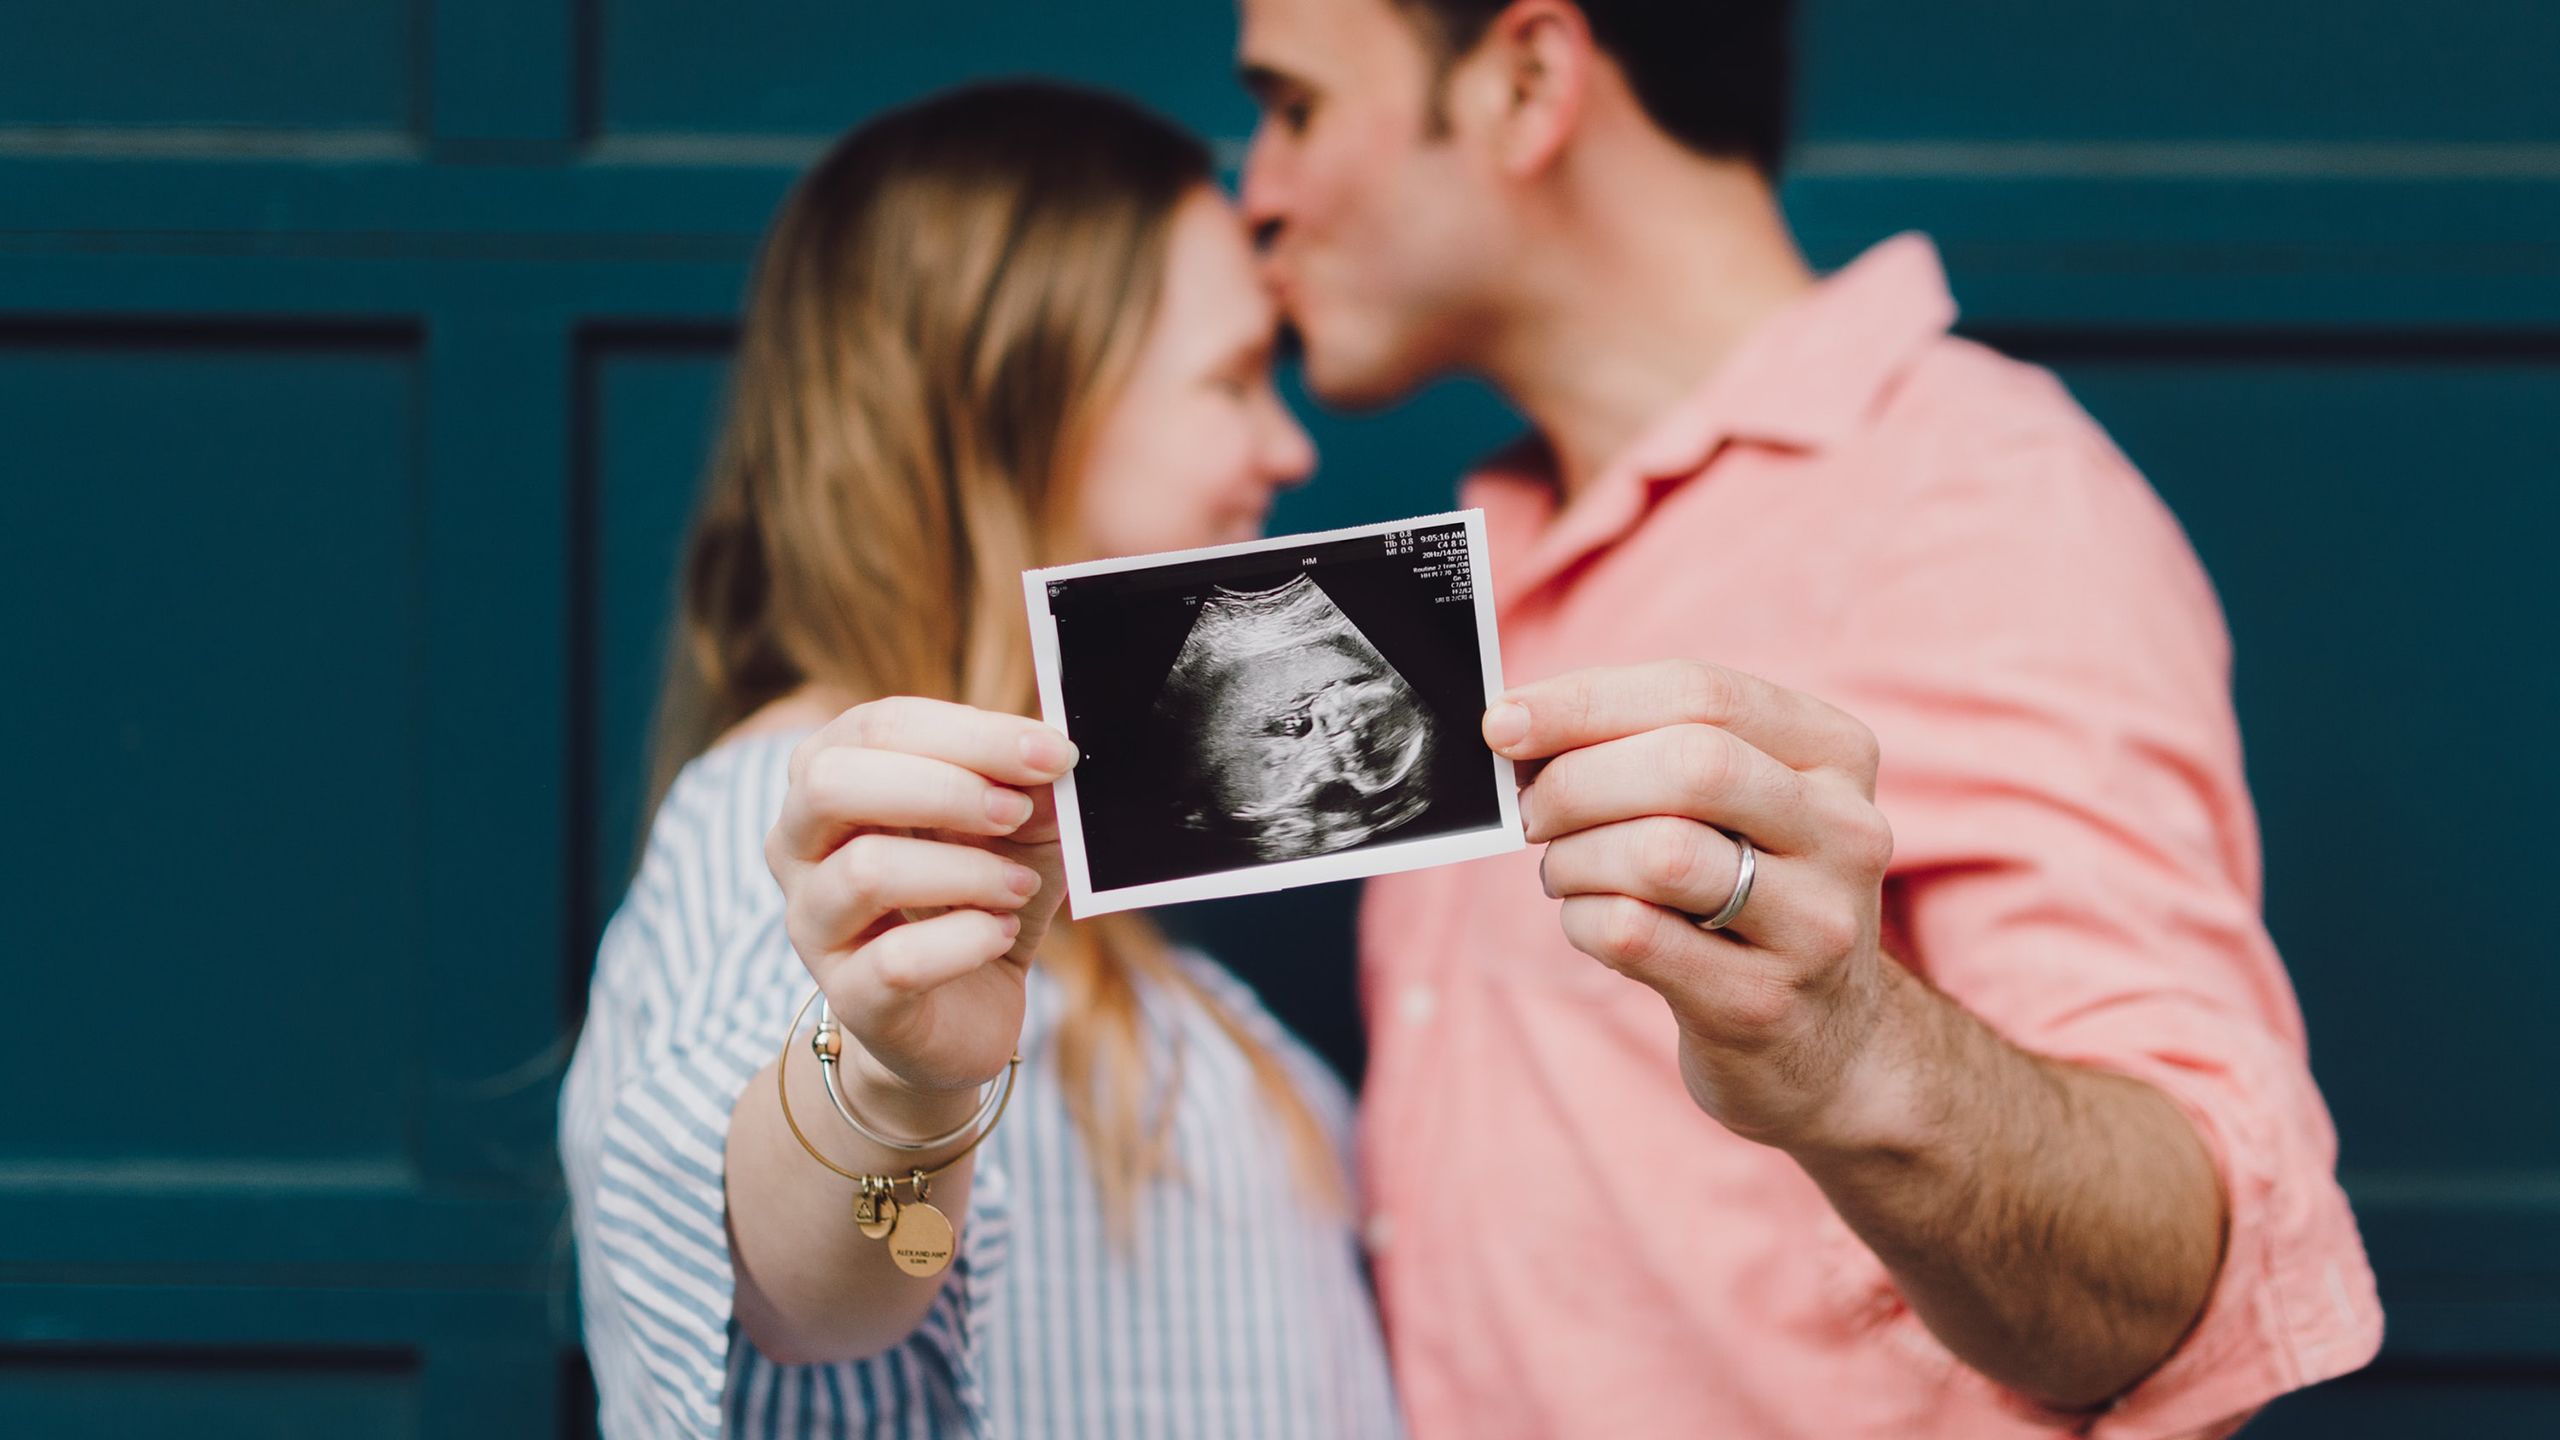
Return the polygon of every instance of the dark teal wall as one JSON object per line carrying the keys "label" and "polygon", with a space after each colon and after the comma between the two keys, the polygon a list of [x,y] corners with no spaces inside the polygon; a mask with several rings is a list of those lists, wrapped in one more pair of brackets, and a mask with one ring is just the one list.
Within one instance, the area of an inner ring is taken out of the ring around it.
{"label": "dark teal wall", "polygon": [[[615,0],[0,1],[0,667],[19,699],[0,711],[9,804],[0,927],[9,983],[0,1087],[0,1435],[553,1436],[578,1424],[548,1119],[561,1045],[626,854],[668,576],[751,243],[787,181],[828,133],[882,104],[964,76],[1038,68],[1131,88],[1219,138],[1245,133],[1224,5]],[[2239,644],[2239,696],[2267,832],[2270,919],[2294,967],[2392,1320],[2381,1366],[2274,1411],[2253,1435],[2560,1434],[2560,975],[2539,911],[2555,866],[2550,481],[2560,417],[2560,8],[2523,0],[2429,7],[2369,0],[1813,0],[1796,216],[1824,264],[1906,226],[1940,237],[1972,331],[2057,366],[2176,506],[2222,586]],[[1509,422],[1482,393],[1444,389],[1385,419],[1318,421],[1326,472],[1277,517],[1288,529],[1424,510]],[[1348,1064],[1347,896],[1321,893],[1209,908],[1190,921]]]}

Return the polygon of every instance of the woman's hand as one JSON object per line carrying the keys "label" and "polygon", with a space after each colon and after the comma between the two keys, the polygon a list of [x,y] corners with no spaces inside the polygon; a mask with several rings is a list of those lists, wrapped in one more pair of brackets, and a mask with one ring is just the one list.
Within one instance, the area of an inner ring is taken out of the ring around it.
{"label": "woman's hand", "polygon": [[1059,732],[1031,720],[938,701],[901,696],[855,706],[800,745],[791,759],[786,802],[764,848],[786,898],[786,926],[793,945],[856,1046],[848,1047],[846,1073],[889,1118],[934,1124],[970,1107],[969,1090],[998,1075],[1017,1046],[1024,1013],[1024,976],[1064,894],[1063,871],[1050,784],[1074,765],[1077,752]]}

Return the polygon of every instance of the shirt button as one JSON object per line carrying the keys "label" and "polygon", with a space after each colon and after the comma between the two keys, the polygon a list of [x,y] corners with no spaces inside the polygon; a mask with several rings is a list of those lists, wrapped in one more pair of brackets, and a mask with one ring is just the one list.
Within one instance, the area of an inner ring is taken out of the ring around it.
{"label": "shirt button", "polygon": [[1383,1212],[1377,1212],[1369,1217],[1364,1228],[1364,1236],[1368,1250],[1373,1254],[1381,1253],[1388,1249],[1392,1241],[1394,1228],[1392,1217]]}
{"label": "shirt button", "polygon": [[1436,992],[1427,984],[1416,983],[1406,987],[1399,997],[1398,1004],[1399,1014],[1407,1024],[1418,1026],[1428,1022],[1436,1010]]}

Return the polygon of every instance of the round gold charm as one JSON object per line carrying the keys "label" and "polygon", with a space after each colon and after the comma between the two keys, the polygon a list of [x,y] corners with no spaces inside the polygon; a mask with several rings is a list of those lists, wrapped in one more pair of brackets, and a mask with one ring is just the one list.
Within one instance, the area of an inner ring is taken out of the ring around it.
{"label": "round gold charm", "polygon": [[887,1192],[866,1192],[856,1198],[854,1212],[857,1226],[866,1237],[875,1240],[885,1239],[897,1223],[900,1206]]}
{"label": "round gold charm", "polygon": [[920,1277],[936,1276],[948,1266],[954,1250],[955,1231],[947,1218],[934,1205],[918,1200],[897,1209],[888,1243],[894,1262],[907,1273]]}

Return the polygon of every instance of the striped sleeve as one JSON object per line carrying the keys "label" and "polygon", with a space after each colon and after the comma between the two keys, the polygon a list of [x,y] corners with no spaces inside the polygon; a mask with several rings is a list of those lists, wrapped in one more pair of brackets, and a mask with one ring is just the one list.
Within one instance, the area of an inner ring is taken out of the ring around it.
{"label": "striped sleeve", "polygon": [[774,1433],[777,1397],[844,1396],[845,1417],[891,1433],[984,1430],[976,1334],[1006,1242],[1005,1183],[981,1166],[953,1275],[909,1342],[869,1361],[806,1367],[779,1367],[755,1351],[733,1325],[734,1276],[725,1215],[724,1162],[729,1114],[750,1079],[774,1055],[799,969],[780,926],[780,903],[732,904],[740,877],[698,857],[757,855],[762,832],[758,806],[680,805],[696,796],[671,795],[651,838],[651,853],[602,941],[587,1021],[562,1091],[561,1140],[576,1235],[584,1328],[605,1436],[704,1440],[721,1435]]}
{"label": "striped sleeve", "polygon": [[[728,1111],[766,1057],[767,1039],[741,1028],[706,1033],[593,1077],[594,1089],[577,1097],[596,1112],[579,1129],[594,1136],[577,1187],[579,1256],[590,1353],[608,1422],[617,1408],[627,1408],[633,1435],[708,1437],[719,1435],[729,1361],[734,1278],[726,1231],[723,1171]],[[590,1015],[590,1037],[602,1022],[627,1031],[627,1017],[607,1018],[601,1004]]]}

